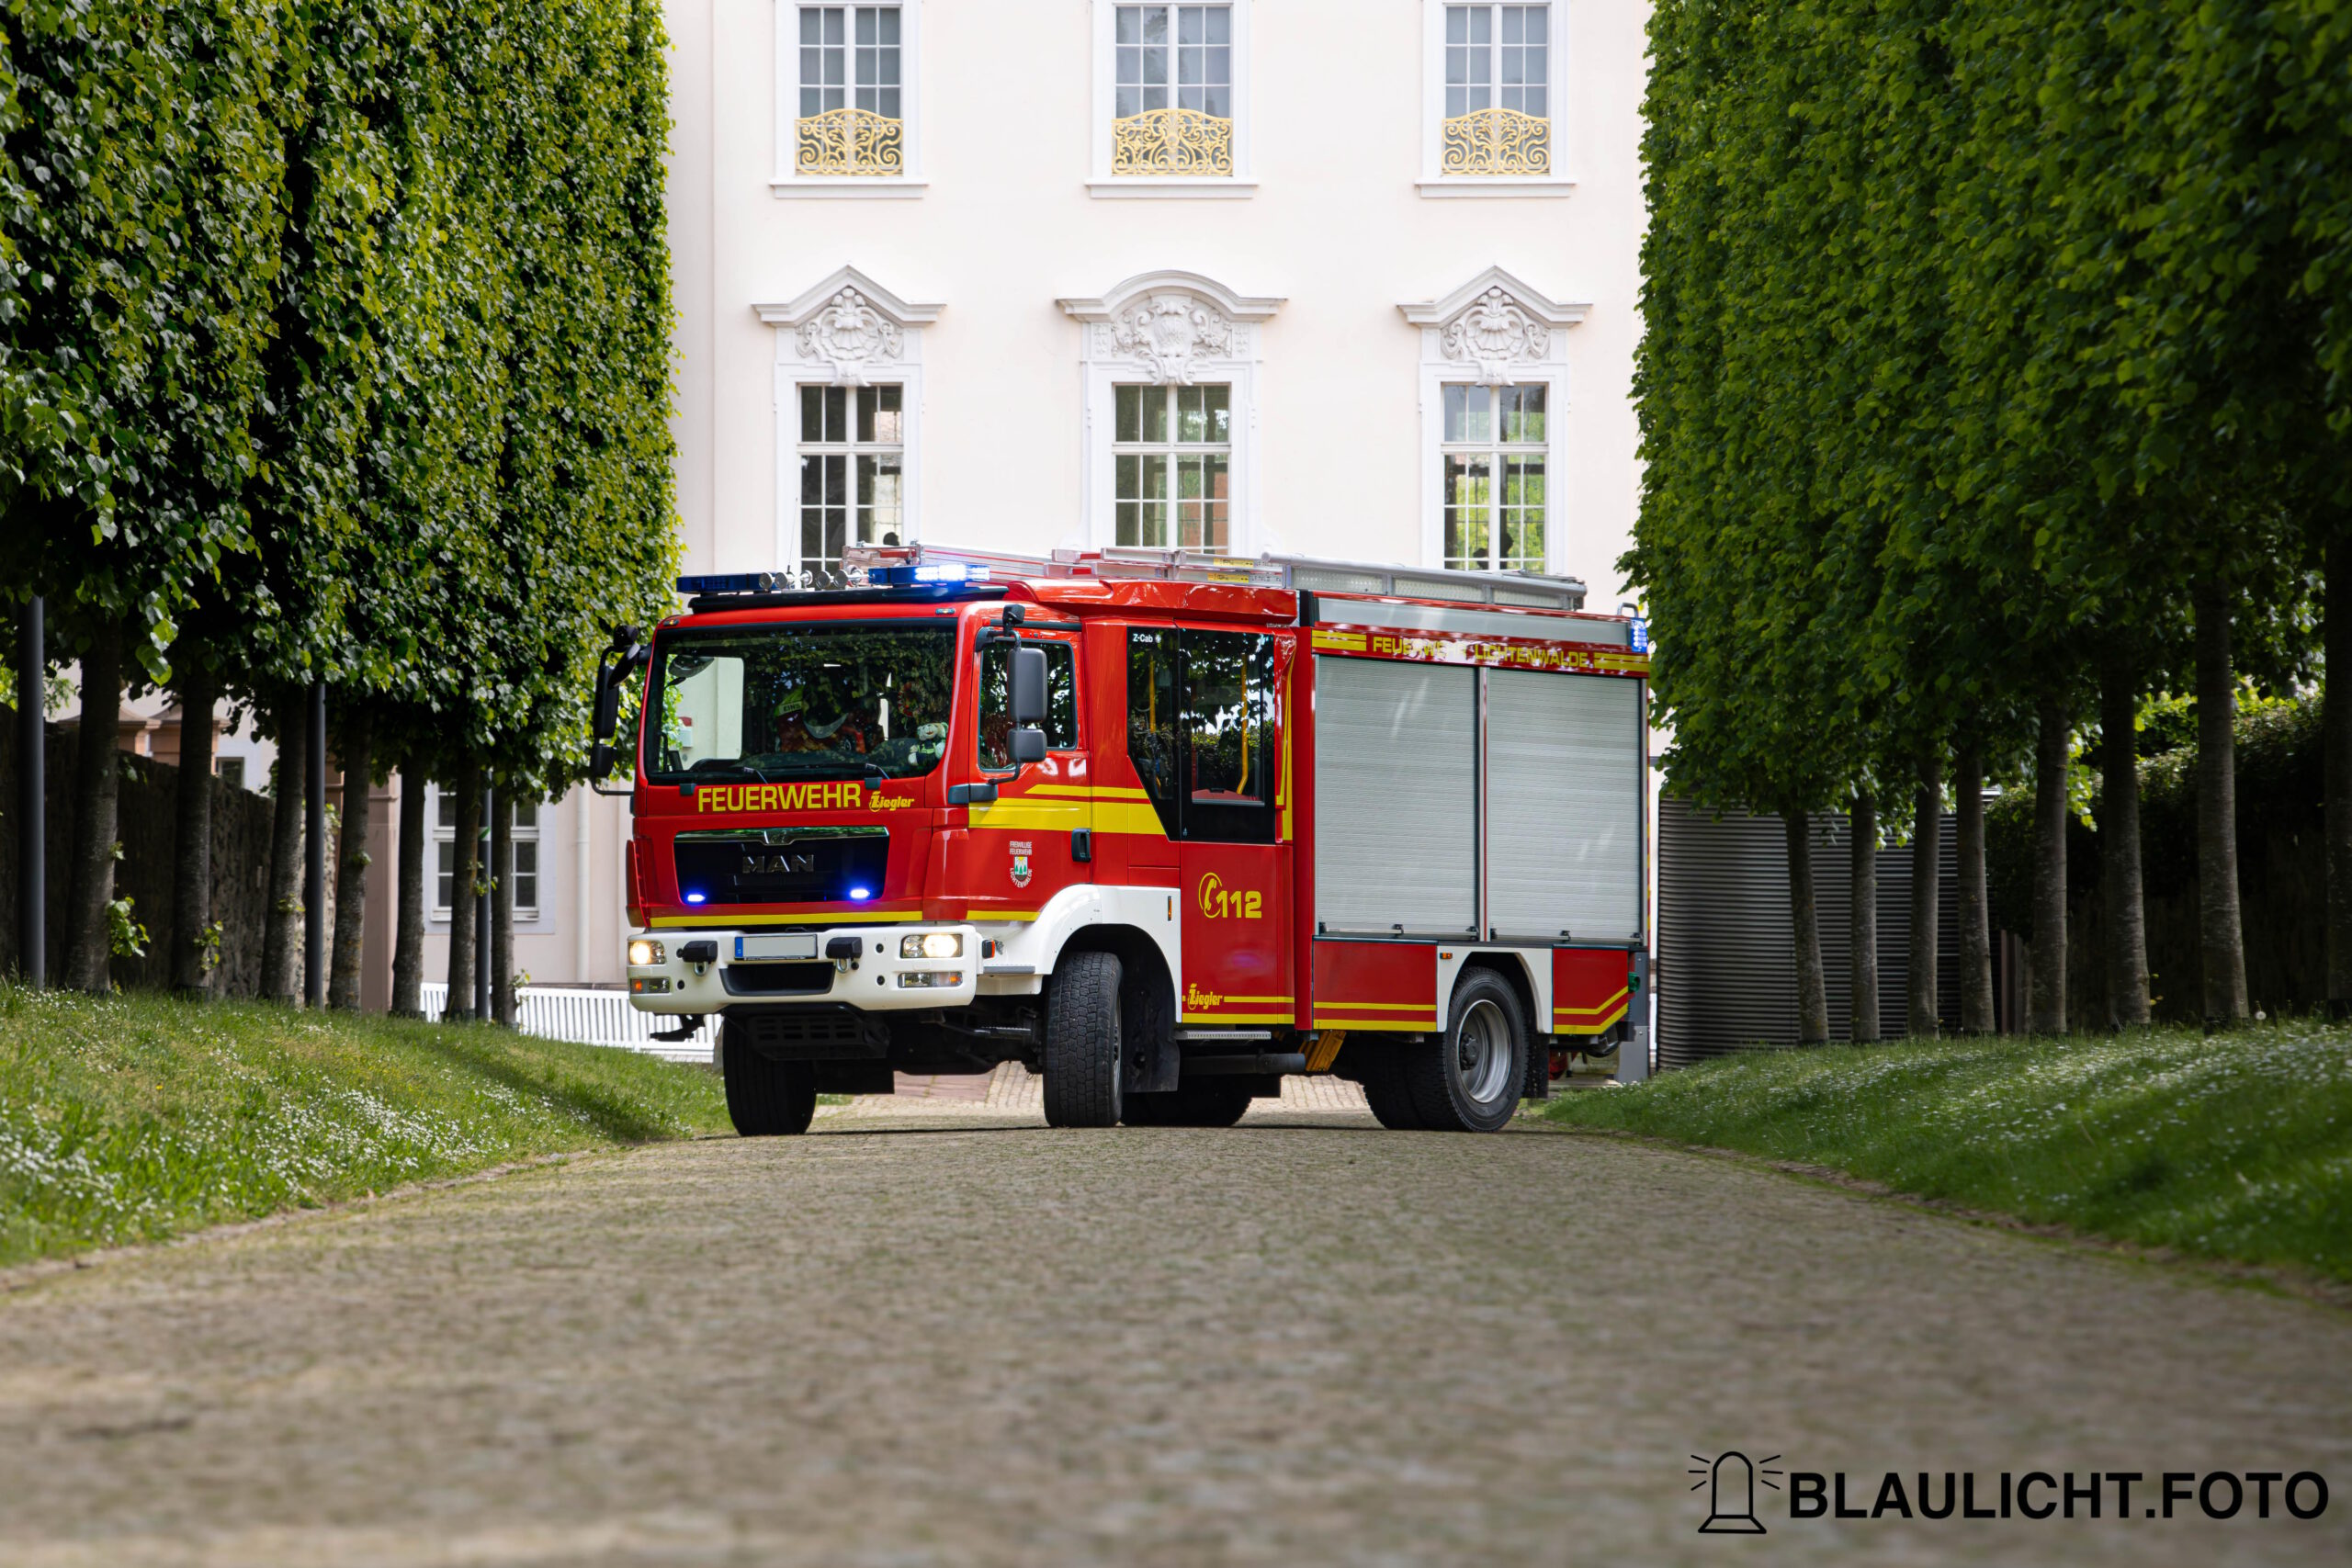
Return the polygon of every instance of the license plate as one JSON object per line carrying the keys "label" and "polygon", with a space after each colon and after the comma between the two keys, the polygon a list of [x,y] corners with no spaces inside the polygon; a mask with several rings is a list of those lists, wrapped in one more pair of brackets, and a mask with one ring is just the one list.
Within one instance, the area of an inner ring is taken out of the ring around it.
{"label": "license plate", "polygon": [[736,937],[734,956],[737,962],[805,961],[817,958],[819,939],[815,933],[793,933],[775,935],[748,935]]}

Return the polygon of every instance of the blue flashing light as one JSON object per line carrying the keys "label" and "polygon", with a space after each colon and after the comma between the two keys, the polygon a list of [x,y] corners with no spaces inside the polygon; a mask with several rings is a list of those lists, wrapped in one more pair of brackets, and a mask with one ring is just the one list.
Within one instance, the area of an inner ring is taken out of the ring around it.
{"label": "blue flashing light", "polygon": [[703,892],[694,891],[689,891],[684,894],[684,901],[689,904],[698,905],[706,902],[707,896]]}
{"label": "blue flashing light", "polygon": [[1630,619],[1630,651],[1636,653],[1646,653],[1649,649],[1646,619],[1637,614]]}
{"label": "blue flashing light", "polygon": [[958,562],[942,562],[873,568],[868,572],[869,584],[878,587],[899,587],[934,585],[955,585],[989,581],[989,569]]}
{"label": "blue flashing light", "polygon": [[871,890],[863,886],[855,886],[849,889],[849,897],[854,901],[863,901],[868,899],[872,897]]}

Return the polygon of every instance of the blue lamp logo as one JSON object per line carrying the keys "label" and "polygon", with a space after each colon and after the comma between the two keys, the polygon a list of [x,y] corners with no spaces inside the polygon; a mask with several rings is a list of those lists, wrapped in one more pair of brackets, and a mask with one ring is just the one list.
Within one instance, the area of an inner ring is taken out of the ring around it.
{"label": "blue lamp logo", "polygon": [[1760,1476],[1764,1484],[1778,1491],[1780,1471],[1770,1468],[1781,1456],[1776,1453],[1759,1461],[1751,1461],[1738,1450],[1728,1450],[1711,1461],[1697,1454],[1690,1456],[1696,1464],[1688,1472],[1699,1478],[1690,1489],[1695,1492],[1703,1486],[1710,1490],[1710,1512],[1698,1533],[1763,1534],[1766,1529],[1756,1515],[1754,1488]]}

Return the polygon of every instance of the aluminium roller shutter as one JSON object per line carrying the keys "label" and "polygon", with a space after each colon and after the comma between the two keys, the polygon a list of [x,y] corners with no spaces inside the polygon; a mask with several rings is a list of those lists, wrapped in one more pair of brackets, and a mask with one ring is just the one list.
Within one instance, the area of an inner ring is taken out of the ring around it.
{"label": "aluminium roller shutter", "polygon": [[1330,932],[1446,934],[1474,932],[1476,917],[1476,671],[1472,669],[1317,655],[1315,705],[1316,920]]}
{"label": "aluminium roller shutter", "polygon": [[1487,674],[1488,927],[1500,938],[1550,942],[1565,937],[1603,942],[1638,939],[1642,929],[1643,722],[1640,682],[1617,677],[1495,670]]}

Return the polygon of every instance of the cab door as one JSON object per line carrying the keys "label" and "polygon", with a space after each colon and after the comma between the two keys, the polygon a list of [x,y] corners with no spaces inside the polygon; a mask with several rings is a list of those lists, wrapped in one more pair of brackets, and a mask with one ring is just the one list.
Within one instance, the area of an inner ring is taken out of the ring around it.
{"label": "cab door", "polygon": [[1180,628],[1176,634],[1175,803],[1180,830],[1177,852],[1183,974],[1179,997],[1179,1021],[1189,1027],[1282,1027],[1293,1023],[1295,994],[1288,938],[1290,856],[1282,824],[1288,797],[1282,694],[1288,676],[1288,642],[1266,632]]}

